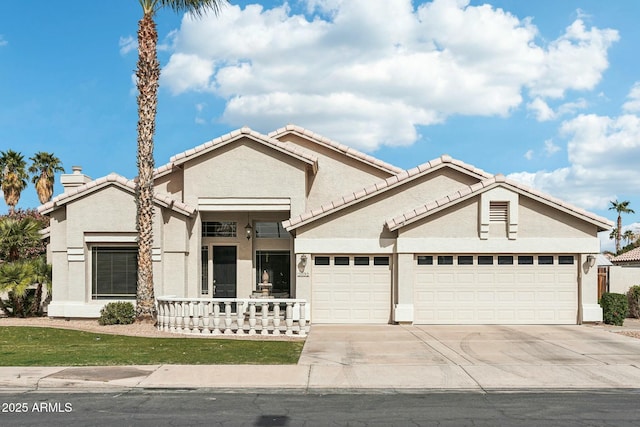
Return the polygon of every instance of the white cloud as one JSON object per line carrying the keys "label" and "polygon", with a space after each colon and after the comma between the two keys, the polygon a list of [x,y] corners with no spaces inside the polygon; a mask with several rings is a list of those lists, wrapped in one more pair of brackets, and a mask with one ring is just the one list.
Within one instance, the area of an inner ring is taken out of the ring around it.
{"label": "white cloud", "polygon": [[556,114],[542,98],[537,97],[526,106],[528,110],[533,112],[535,117],[537,121],[542,122],[552,120],[556,118]]}
{"label": "white cloud", "polygon": [[521,105],[529,92],[536,98],[528,104],[537,117],[549,119],[558,115],[546,104],[544,97],[560,98],[569,90],[590,90],[597,84],[608,64],[606,51],[618,37],[616,31],[587,28],[579,18],[556,40],[546,46],[538,43],[538,31],[529,18],[520,18],[490,5],[470,6],[468,0],[436,0],[414,7],[411,0],[306,0],[307,16],[293,15],[287,4],[269,9],[256,5],[226,7],[220,17],[208,16],[198,20],[185,15],[179,30],[171,36],[174,51],[162,73],[162,85],[175,94],[196,91],[227,100],[224,119],[237,126],[249,123],[258,130],[271,131],[276,123],[296,123],[359,148],[373,149],[381,145],[404,145],[413,143],[418,137],[416,126],[442,123],[449,115],[506,116]]}
{"label": "white cloud", "polygon": [[553,141],[549,139],[544,141],[544,149],[547,156],[551,156],[562,149],[559,146],[555,145]]}
{"label": "white cloud", "polygon": [[550,171],[524,172],[510,174],[512,178],[588,209],[606,209],[610,200],[618,198],[612,188],[624,188],[626,192],[624,197],[640,194],[640,176],[637,172],[637,161],[640,157],[640,117],[628,114],[617,117],[611,117],[589,114],[579,116],[563,123],[561,127],[561,134],[569,139],[567,147],[569,166]]}
{"label": "white cloud", "polygon": [[120,53],[121,55],[125,55],[132,51],[137,50],[138,46],[137,39],[131,36],[126,36],[128,37],[120,37],[119,41]]}
{"label": "white cloud", "polygon": [[4,38],[4,36],[0,34],[0,47],[2,47],[8,45],[8,41]]}
{"label": "white cloud", "polygon": [[532,159],[534,155],[534,151],[530,149],[530,150],[527,151],[524,156],[527,160],[532,160]]}
{"label": "white cloud", "polygon": [[640,82],[636,82],[633,86],[630,92],[627,97],[628,101],[623,105],[623,111],[630,113],[636,113],[640,112]]}

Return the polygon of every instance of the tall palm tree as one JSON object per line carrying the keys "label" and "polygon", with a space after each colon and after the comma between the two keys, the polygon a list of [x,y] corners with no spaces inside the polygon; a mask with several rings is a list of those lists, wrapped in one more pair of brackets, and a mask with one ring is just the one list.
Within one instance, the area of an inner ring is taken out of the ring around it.
{"label": "tall palm tree", "polygon": [[1,186],[4,196],[5,201],[9,207],[9,214],[12,215],[15,211],[15,207],[19,201],[22,190],[27,186],[27,180],[28,176],[26,172],[26,164],[22,155],[12,150],[8,150],[5,152],[0,152],[0,175]]}
{"label": "tall palm tree", "polygon": [[157,43],[158,37],[154,16],[158,10],[168,7],[179,13],[187,12],[199,17],[211,10],[217,15],[225,0],[138,0],[143,10],[143,16],[138,25],[138,60],[136,73],[138,93],[137,158],[138,174],[136,190],[136,202],[137,206],[136,225],[138,236],[138,263],[136,317],[138,321],[155,321],[156,316],[152,266],[153,224],[153,171],[154,167],[153,148],[157,102],[157,95],[160,70],[157,54]]}
{"label": "tall palm tree", "polygon": [[617,220],[617,230],[615,238],[616,238],[616,253],[620,252],[620,245],[622,229],[622,224],[621,213],[636,213],[631,209],[629,207],[630,202],[626,201],[618,202],[618,200],[610,201],[609,210],[613,210],[617,211],[618,215]]}
{"label": "tall palm tree", "polygon": [[51,200],[53,193],[54,181],[56,172],[64,172],[64,169],[59,158],[55,157],[53,153],[41,152],[37,152],[34,156],[29,159],[32,161],[29,171],[32,175],[32,182],[35,186],[40,202],[43,204]]}

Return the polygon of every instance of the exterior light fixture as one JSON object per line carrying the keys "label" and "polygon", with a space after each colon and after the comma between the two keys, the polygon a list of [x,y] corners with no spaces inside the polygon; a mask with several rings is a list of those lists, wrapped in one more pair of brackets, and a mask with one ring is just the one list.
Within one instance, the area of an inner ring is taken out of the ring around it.
{"label": "exterior light fixture", "polygon": [[243,228],[245,228],[246,236],[247,240],[251,239],[252,235],[252,227],[250,223],[246,223],[248,224]]}
{"label": "exterior light fixture", "polygon": [[300,257],[300,260],[298,264],[298,270],[300,273],[304,273],[307,265],[307,258],[306,254],[302,254]]}
{"label": "exterior light fixture", "polygon": [[596,262],[596,258],[593,254],[589,254],[587,257],[587,261],[590,268],[594,267],[594,266]]}

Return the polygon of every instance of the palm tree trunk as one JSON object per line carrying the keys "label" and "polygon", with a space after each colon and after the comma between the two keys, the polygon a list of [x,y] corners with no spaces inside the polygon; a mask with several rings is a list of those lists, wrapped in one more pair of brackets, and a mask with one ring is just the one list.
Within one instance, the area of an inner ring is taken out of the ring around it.
{"label": "palm tree trunk", "polygon": [[618,216],[617,221],[616,244],[616,254],[620,252],[620,246],[621,234],[622,222],[621,215],[619,212]]}
{"label": "palm tree trunk", "polygon": [[151,14],[145,14],[139,22],[138,34],[139,56],[137,67],[138,107],[138,148],[137,159],[138,165],[137,202],[138,261],[136,318],[140,321],[155,321],[156,314],[153,278],[152,250],[153,242],[153,171],[154,167],[153,148],[157,102],[158,85],[160,69],[156,51],[157,41],[157,30]]}

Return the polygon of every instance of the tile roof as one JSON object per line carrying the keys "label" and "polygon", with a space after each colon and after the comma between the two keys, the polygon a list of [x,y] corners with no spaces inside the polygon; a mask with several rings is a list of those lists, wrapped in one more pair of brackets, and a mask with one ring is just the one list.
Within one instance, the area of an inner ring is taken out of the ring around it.
{"label": "tile roof", "polygon": [[640,261],[640,247],[631,250],[627,252],[621,254],[617,256],[612,259],[612,263],[616,263],[633,262]]}
{"label": "tile roof", "polygon": [[[82,185],[70,189],[37,208],[40,213],[48,213],[65,204],[80,197],[82,197],[95,191],[111,185],[115,185],[128,191],[134,193],[136,185],[135,180],[130,180],[115,173],[112,173],[104,177],[94,180]],[[185,215],[190,216],[197,210],[188,205],[174,199],[168,195],[157,192],[154,196],[154,201],[162,206],[171,208]]]}
{"label": "tile roof", "polygon": [[512,180],[506,178],[501,173],[492,177],[472,185],[465,186],[456,192],[438,200],[431,201],[399,216],[388,220],[385,223],[390,230],[393,231],[410,224],[440,210],[477,195],[491,188],[499,186],[504,186],[573,215],[593,223],[603,230],[607,230],[613,226],[613,223],[607,219],[596,215],[544,193],[538,191]]}
{"label": "tile roof", "polygon": [[243,127],[178,154],[171,157],[168,163],[157,168],[154,172],[154,177],[158,178],[172,171],[179,165],[198,156],[224,146],[241,138],[248,137],[266,146],[296,158],[310,165],[313,168],[314,174],[317,169],[317,158],[306,151],[300,148],[265,135],[246,127]]}
{"label": "tile roof", "polygon": [[290,124],[268,134],[268,137],[278,139],[287,134],[293,133],[304,137],[307,139],[350,157],[392,174],[397,174],[403,171],[402,169],[342,144],[302,127]]}
{"label": "tile roof", "polygon": [[485,172],[472,166],[458,160],[452,159],[449,155],[444,155],[439,158],[435,159],[411,169],[403,171],[384,180],[378,182],[370,186],[345,195],[318,208],[306,212],[300,215],[283,222],[283,226],[289,231],[333,212],[354,204],[378,194],[430,173],[443,167],[451,167],[481,179],[486,179],[493,176]]}

